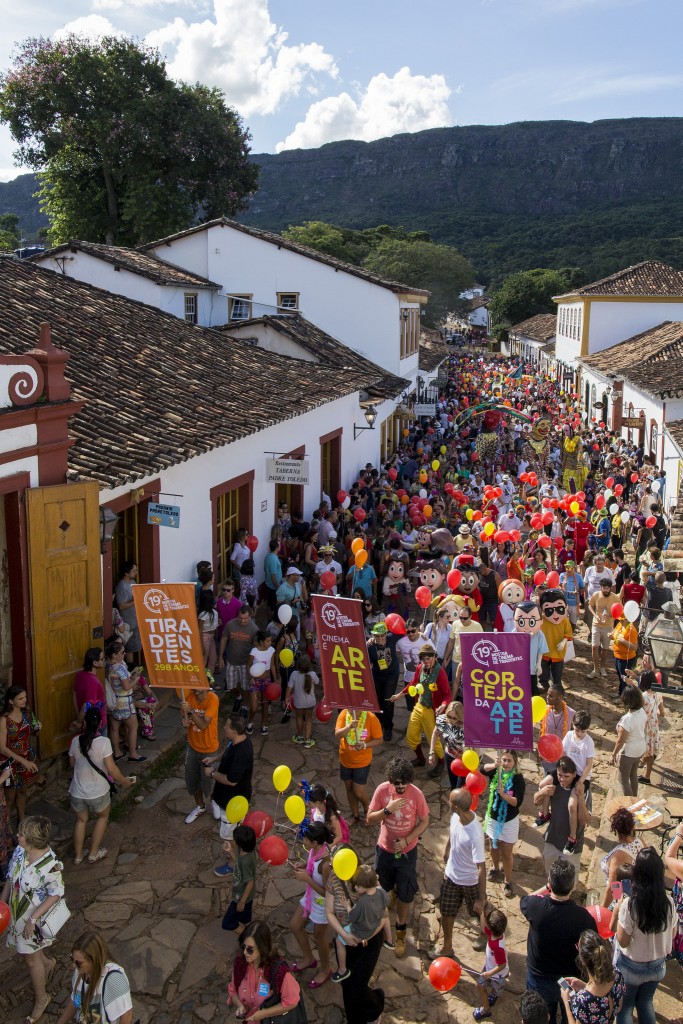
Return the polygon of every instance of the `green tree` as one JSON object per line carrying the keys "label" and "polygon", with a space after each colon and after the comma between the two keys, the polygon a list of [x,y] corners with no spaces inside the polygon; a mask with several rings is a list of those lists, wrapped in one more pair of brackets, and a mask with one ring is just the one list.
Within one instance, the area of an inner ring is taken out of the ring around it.
{"label": "green tree", "polygon": [[494,333],[499,333],[528,318],[541,313],[554,313],[556,308],[551,296],[562,294],[578,284],[582,276],[581,272],[574,268],[564,268],[559,270],[537,269],[512,274],[504,280],[500,288],[494,295],[489,305]]}
{"label": "green tree", "polygon": [[258,168],[249,162],[249,136],[236,112],[227,106],[220,90],[171,82],[160,54],[127,38],[105,37],[97,43],[73,34],[64,40],[30,39],[21,44],[11,68],[0,77],[0,117],[19,144],[16,160],[39,171],[41,206],[49,217],[51,239],[58,243],[74,237],[123,245],[134,245],[187,227],[199,216],[208,218],[240,212],[257,186]]}
{"label": "green tree", "polygon": [[349,236],[357,234],[357,232],[347,231],[322,221],[308,221],[300,225],[290,226],[282,232],[283,236],[289,240],[309,247],[338,259],[353,263],[357,263],[357,253],[351,245]]}
{"label": "green tree", "polygon": [[19,218],[17,214],[7,213],[0,216],[0,251],[12,251],[18,247],[21,238],[21,234],[19,228]]}
{"label": "green tree", "polygon": [[428,326],[436,326],[460,306],[459,294],[474,282],[474,272],[468,261],[454,248],[421,240],[387,238],[375,247],[364,260],[364,267],[386,278],[414,287],[427,289],[432,293],[425,311],[424,323]]}

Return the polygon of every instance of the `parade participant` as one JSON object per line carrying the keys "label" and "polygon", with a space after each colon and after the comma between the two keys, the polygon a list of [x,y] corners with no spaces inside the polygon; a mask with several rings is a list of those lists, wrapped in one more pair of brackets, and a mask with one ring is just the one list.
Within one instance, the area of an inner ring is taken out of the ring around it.
{"label": "parade participant", "polygon": [[496,618],[494,624],[495,631],[502,632],[513,632],[515,628],[514,621],[514,615],[516,606],[525,599],[524,586],[515,578],[503,580],[498,587],[498,604]]}
{"label": "parade participant", "polygon": [[[426,763],[422,747],[422,736],[431,741],[435,726],[435,717],[443,712],[450,700],[451,692],[447,676],[437,659],[435,650],[431,644],[425,644],[419,649],[420,666],[413,678],[411,684],[417,691],[416,701],[411,714],[406,733],[406,742],[415,754],[414,766],[424,767]],[[444,751],[438,739],[435,747],[438,760],[437,764],[428,772],[430,777],[438,777],[444,762]],[[408,686],[389,699],[393,704],[408,692]]]}
{"label": "parade participant", "polygon": [[[293,874],[298,881],[306,883],[306,890],[289,923],[289,927],[302,953],[303,962],[292,965],[291,969],[294,974],[317,968],[316,974],[308,983],[308,988],[317,989],[329,981],[332,975],[329,953],[330,929],[325,908],[325,885],[331,869],[330,847],[335,835],[325,822],[315,821],[306,825],[303,837],[303,845],[307,855],[306,867],[294,867]],[[313,932],[319,960],[314,959],[306,928],[308,922],[313,923]]]}
{"label": "parade participant", "polygon": [[391,554],[388,561],[386,574],[383,579],[381,588],[386,613],[395,612],[404,617],[408,608],[407,597],[411,590],[411,585],[408,579],[408,573],[407,556],[397,552]]}
{"label": "parade participant", "polygon": [[567,602],[563,591],[551,587],[540,596],[540,607],[543,619],[541,628],[548,644],[548,652],[542,656],[541,686],[545,688],[548,684],[552,675],[553,682],[561,685],[568,642],[573,639],[573,631],[567,615]]}
{"label": "parade participant", "polygon": [[[419,665],[419,653],[423,643],[419,633],[419,621],[414,618],[408,618],[406,622],[406,634],[400,637],[397,646],[397,652],[401,658],[403,665],[403,675],[402,680],[404,687],[410,685],[416,670]],[[408,711],[412,711],[416,699],[408,694],[405,699]]]}
{"label": "parade participant", "polygon": [[477,979],[477,983],[482,999],[482,1005],[473,1011],[473,1017],[477,1022],[491,1017],[491,1011],[504,987],[510,971],[505,940],[505,932],[507,928],[507,916],[487,901],[480,916],[480,925],[487,939],[484,969]]}
{"label": "parade participant", "polygon": [[91,707],[97,707],[101,716],[100,735],[106,735],[107,716],[106,699],[104,688],[100,680],[92,669],[96,668],[100,670],[104,667],[104,654],[102,648],[97,647],[86,650],[82,670],[76,673],[74,684],[73,699],[77,717],[71,727],[77,730],[81,729],[86,711]]}
{"label": "parade participant", "polygon": [[593,669],[586,678],[595,678],[599,675],[607,677],[606,664],[607,654],[612,643],[613,620],[611,610],[614,603],[614,598],[612,592],[612,582],[607,578],[602,578],[599,584],[599,590],[593,593],[588,602],[588,607],[591,617],[591,651],[593,663]]}
{"label": "parade participant", "polygon": [[540,608],[534,601],[522,601],[514,607],[513,627],[515,632],[530,635],[530,674],[532,696],[539,694],[538,679],[541,671],[543,655],[548,652],[548,644],[542,629],[542,616]]}
{"label": "parade participant", "polygon": [[[573,862],[578,873],[583,846],[585,827],[590,819],[590,813],[586,807],[583,785],[578,785],[578,773],[573,760],[565,755],[558,760],[557,768],[543,779],[534,798],[534,805],[539,806],[548,805],[550,823],[544,837],[543,860],[547,871],[557,858],[563,857]],[[568,803],[573,799],[577,802],[577,827],[572,830]],[[571,852],[566,847],[571,836],[573,843],[573,848]]]}
{"label": "parade participant", "polygon": [[350,825],[357,825],[361,820],[361,808],[366,818],[370,800],[367,785],[373,754],[373,749],[383,743],[382,727],[377,717],[371,712],[363,710],[357,713],[354,708],[340,711],[335,728],[335,738],[339,743],[340,778],[344,783],[352,815]]}
{"label": "parade participant", "polygon": [[628,679],[627,675],[635,666],[637,658],[638,638],[638,632],[636,626],[628,621],[622,613],[611,634],[612,649],[619,683],[619,696],[621,696]]}
{"label": "parade participant", "polygon": [[27,790],[33,777],[38,771],[36,756],[31,737],[35,732],[28,710],[28,698],[25,688],[14,685],[9,687],[5,693],[3,709],[0,713],[0,755],[10,761],[12,770],[11,781],[5,788],[8,816],[16,804],[18,826],[24,817],[27,797]]}
{"label": "parade participant", "polygon": [[[545,735],[556,735],[562,742],[573,725],[575,711],[565,703],[565,691],[561,685],[553,684],[548,691],[546,697],[548,708],[540,723],[539,738]],[[541,764],[546,774],[556,767],[556,762],[548,762],[541,758]]]}
{"label": "parade participant", "polygon": [[[205,774],[213,780],[212,807],[214,816],[219,822],[220,838],[225,841],[231,841],[235,825],[227,820],[226,809],[231,799],[239,795],[249,801],[252,795],[253,749],[251,738],[246,734],[246,721],[240,713],[232,713],[224,724],[224,732],[228,745],[221,757],[217,769],[214,767],[219,757],[205,758]],[[227,862],[213,869],[217,877],[224,878],[233,873],[233,866]]]}
{"label": "parade participant", "polygon": [[109,719],[109,733],[112,743],[115,761],[120,760],[123,756],[120,746],[120,724],[124,725],[129,762],[145,762],[147,758],[141,755],[136,756],[137,748],[137,731],[138,721],[133,702],[132,692],[135,686],[141,670],[138,666],[131,672],[125,662],[125,648],[123,643],[117,638],[108,642],[105,650],[106,660],[106,676],[114,698],[114,706],[108,709]]}
{"label": "parade participant", "polygon": [[270,703],[265,696],[265,691],[270,682],[279,683],[278,668],[274,657],[275,653],[271,638],[266,632],[258,630],[254,636],[254,645],[251,649],[247,663],[247,669],[250,678],[249,687],[249,711],[247,731],[250,735],[253,730],[253,724],[259,705],[261,712],[261,735],[267,735]]}
{"label": "parade participant", "polygon": [[[433,621],[427,624],[422,633],[422,638],[435,648],[437,660],[443,664],[446,650],[450,637],[451,629],[454,617],[454,611],[457,606],[447,595],[436,608]],[[450,670],[448,666],[444,665],[447,675]]]}
{"label": "parade participant", "polygon": [[249,605],[241,604],[236,618],[227,622],[223,630],[219,648],[218,670],[225,669],[226,690],[236,695],[233,710],[237,710],[241,705],[243,698],[248,699],[249,685],[249,677],[247,666],[254,639],[258,631],[258,627],[252,618]]}
{"label": "parade participant", "polygon": [[413,768],[405,758],[395,756],[387,766],[387,781],[379,785],[373,795],[367,814],[367,825],[381,825],[377,844],[375,865],[382,888],[388,893],[396,889],[397,905],[395,955],[401,959],[406,953],[406,931],[409,911],[419,887],[417,877],[417,841],[429,825],[429,809],[423,794],[413,783]]}
{"label": "parade participant", "polygon": [[618,808],[612,815],[610,819],[610,828],[617,838],[617,843],[602,859],[600,865],[606,879],[606,887],[601,906],[610,907],[614,902],[614,897],[612,891],[612,884],[617,881],[620,870],[627,866],[632,866],[637,855],[644,847],[643,841],[637,836],[635,827],[636,823],[634,814],[626,808]]}
{"label": "parade participant", "polygon": [[256,833],[251,827],[240,823],[234,830],[232,843],[228,842],[224,843],[223,848],[227,856],[232,858],[234,845],[236,853],[233,869],[233,884],[230,903],[222,921],[222,929],[235,932],[238,937],[250,923],[252,918],[257,873],[256,844]]}
{"label": "parade participant", "polygon": [[[450,816],[449,836],[444,854],[445,869],[440,891],[439,901],[443,938],[441,949],[437,946],[430,950],[430,958],[454,956],[452,938],[455,920],[464,902],[470,915],[481,915],[486,902],[486,865],[484,836],[482,827],[475,813],[470,809],[471,795],[467,789],[451,790],[449,798]],[[486,945],[479,934],[474,941],[474,949],[483,949]]]}
{"label": "parade participant", "polygon": [[495,626],[498,613],[498,592],[502,582],[499,575],[490,567],[488,550],[482,546],[479,550],[480,560],[478,586],[482,599],[482,604],[478,619],[484,626],[489,625],[492,630]]}
{"label": "parade participant", "polygon": [[187,731],[187,744],[185,758],[185,784],[188,793],[194,797],[195,805],[185,819],[185,824],[191,824],[206,811],[210,803],[213,781],[204,771],[207,758],[216,759],[219,748],[218,728],[219,708],[219,700],[217,695],[208,689],[189,689],[178,691],[181,698],[181,723]]}
{"label": "parade participant", "polygon": [[354,944],[353,939],[363,943],[369,941],[381,927],[385,937],[384,945],[390,948],[394,948],[388,911],[388,896],[378,884],[377,874],[371,865],[361,863],[351,879],[351,884],[358,896],[353,906],[349,909],[348,922],[343,930],[343,934],[338,934],[335,940],[338,970],[332,974],[331,980],[337,984],[351,977],[351,971],[347,968],[346,947]]}
{"label": "parade participant", "polygon": [[384,739],[387,743],[393,738],[394,705],[390,698],[394,696],[400,672],[400,664],[396,650],[399,637],[395,634],[389,632],[385,622],[380,622],[373,627],[368,645],[369,661],[378,702],[382,717],[382,726]]}
{"label": "parade participant", "polygon": [[[244,929],[239,939],[241,952],[236,958],[228,988],[229,1004],[236,1007],[235,1015],[238,1020],[267,1020],[288,1014],[292,1015],[292,1023],[305,1021],[305,1016],[294,1017],[294,1012],[302,998],[300,987],[284,959],[280,959],[274,946],[270,929],[266,923],[253,922]],[[273,995],[280,1000],[273,1005]],[[260,1009],[267,1000],[267,1009]]]}
{"label": "parade participant", "polygon": [[464,720],[463,705],[458,701],[452,701],[445,709],[443,713],[436,715],[435,726],[431,736],[428,760],[431,768],[436,768],[438,764],[438,755],[436,749],[437,742],[441,742],[444,752],[444,756],[451,789],[461,788],[465,783],[465,777],[456,775],[452,772],[452,765],[454,760],[461,757],[464,749],[464,733],[463,726]]}
{"label": "parade participant", "polygon": [[588,606],[586,613],[586,622],[590,629],[592,622],[592,615],[590,611],[590,601],[593,595],[601,592],[601,584],[603,580],[608,580],[611,588],[614,586],[614,575],[611,569],[607,568],[604,553],[598,552],[595,557],[594,563],[585,570],[584,577],[586,593],[586,599]]}
{"label": "parade participant", "polygon": [[500,879],[502,863],[505,896],[511,899],[514,895],[512,884],[513,858],[514,847],[519,837],[520,811],[525,792],[525,781],[520,771],[517,752],[510,750],[506,750],[498,753],[495,762],[486,762],[481,771],[491,778],[484,824],[485,833],[491,841],[491,851],[493,866],[488,875],[489,881],[496,881]]}
{"label": "parade participant", "polygon": [[647,747],[645,736],[647,716],[643,706],[643,696],[639,689],[631,684],[626,684],[623,690],[621,700],[626,712],[617,723],[617,741],[612,752],[611,763],[616,764],[618,758],[620,783],[624,795],[638,797],[638,767]]}
{"label": "parade participant", "polygon": [[567,601],[567,616],[574,630],[578,623],[580,608],[583,601],[584,589],[584,579],[576,568],[576,564],[571,558],[565,562],[564,569],[560,576],[560,587],[564,593]]}

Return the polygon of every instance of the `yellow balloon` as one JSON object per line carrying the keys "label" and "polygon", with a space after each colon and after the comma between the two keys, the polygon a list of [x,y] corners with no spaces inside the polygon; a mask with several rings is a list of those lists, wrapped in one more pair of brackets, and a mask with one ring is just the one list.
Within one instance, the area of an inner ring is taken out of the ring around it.
{"label": "yellow balloon", "polygon": [[443,456],[444,455],[447,453],[447,447],[444,445],[443,444],[440,448],[440,452]]}
{"label": "yellow balloon", "polygon": [[408,692],[410,696],[414,697],[417,693],[417,689],[414,685],[410,685],[408,688]]}
{"label": "yellow balloon", "polygon": [[353,540],[351,545],[351,549],[354,555],[363,549],[365,545],[363,538],[359,537]]}
{"label": "yellow balloon", "polygon": [[480,761],[479,755],[472,748],[464,751],[462,758],[463,765],[468,768],[470,772],[476,771],[479,765]]}
{"label": "yellow balloon", "polygon": [[422,695],[424,692],[424,687],[422,683],[418,683],[415,688],[418,695]]}
{"label": "yellow balloon", "polygon": [[288,797],[284,804],[284,809],[287,816],[294,824],[299,824],[304,820],[306,810],[304,801],[299,795],[293,795]]}
{"label": "yellow balloon", "polygon": [[291,769],[285,765],[280,765],[274,769],[272,779],[273,777],[273,783],[277,791],[281,793],[285,791],[290,784],[292,776]]}
{"label": "yellow balloon", "polygon": [[544,698],[539,695],[532,697],[532,720],[534,724],[539,723],[545,716],[548,710],[548,706]]}
{"label": "yellow balloon", "polygon": [[580,506],[578,502],[577,501],[573,501],[570,505],[570,510],[574,515],[578,514],[580,510]]}
{"label": "yellow balloon", "polygon": [[492,535],[495,531],[495,524],[491,522],[485,525],[483,532],[487,537]]}
{"label": "yellow balloon", "polygon": [[358,858],[355,852],[347,847],[338,851],[333,858],[332,865],[333,870],[339,879],[343,881],[347,881],[353,877],[358,865]]}
{"label": "yellow balloon", "polygon": [[293,651],[288,648],[283,648],[279,655],[279,660],[282,666],[286,668],[290,667],[293,663],[294,659]]}
{"label": "yellow balloon", "polygon": [[470,521],[473,519],[474,511],[470,508],[469,507],[466,511],[466,518]]}
{"label": "yellow balloon", "polygon": [[439,469],[440,465],[440,464],[439,460],[435,460],[431,462],[431,467],[434,472],[435,472]]}
{"label": "yellow balloon", "polygon": [[226,809],[226,817],[229,823],[236,824],[244,819],[248,811],[248,800],[243,796],[234,796],[228,803]]}

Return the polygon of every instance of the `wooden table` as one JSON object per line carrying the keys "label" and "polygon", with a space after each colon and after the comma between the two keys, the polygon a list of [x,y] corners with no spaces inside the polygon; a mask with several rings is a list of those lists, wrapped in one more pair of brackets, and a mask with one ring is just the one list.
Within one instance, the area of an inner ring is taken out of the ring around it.
{"label": "wooden table", "polygon": [[646,798],[635,798],[632,796],[620,796],[612,799],[605,808],[607,816],[610,817],[620,808],[630,809],[635,805],[642,802],[647,804],[656,811],[656,815],[646,823],[641,823],[636,819],[635,827],[636,831],[646,831],[655,830],[661,826],[663,822],[663,812],[657,805],[662,801],[663,797]]}

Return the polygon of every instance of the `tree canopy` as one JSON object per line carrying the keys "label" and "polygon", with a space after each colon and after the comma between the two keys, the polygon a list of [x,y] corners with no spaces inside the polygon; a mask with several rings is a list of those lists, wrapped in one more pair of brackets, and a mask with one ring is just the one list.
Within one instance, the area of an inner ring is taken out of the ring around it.
{"label": "tree canopy", "polygon": [[11,68],[0,76],[0,120],[7,123],[18,145],[16,160],[40,172],[42,207],[49,217],[51,242],[57,243],[76,238],[122,245],[136,245],[189,226],[199,216],[207,218],[238,213],[257,186],[258,168],[249,162],[248,134],[238,114],[226,104],[221,90],[172,82],[159,53],[127,38],[106,37],[96,42],[72,34],[63,40],[29,39],[20,46]]}
{"label": "tree canopy", "polygon": [[18,215],[11,213],[6,213],[0,216],[0,251],[12,251],[18,247],[21,238],[21,234],[19,228],[19,219]]}
{"label": "tree canopy", "polygon": [[291,226],[283,233],[285,237],[345,261],[372,271],[386,278],[418,288],[428,289],[432,293],[425,311],[425,323],[430,326],[438,325],[449,312],[457,310],[462,305],[458,295],[474,282],[474,273],[470,263],[455,249],[446,245],[437,245],[432,242],[428,233],[423,231],[406,232],[402,227],[394,228],[386,224],[362,230],[343,228],[320,221],[310,221],[298,226]]}
{"label": "tree canopy", "polygon": [[566,292],[580,283],[584,275],[576,268],[564,268],[559,270],[537,269],[512,274],[504,280],[500,288],[494,295],[489,306],[492,319],[492,330],[497,333],[508,329],[515,324],[540,313],[555,313],[556,307],[551,297]]}

